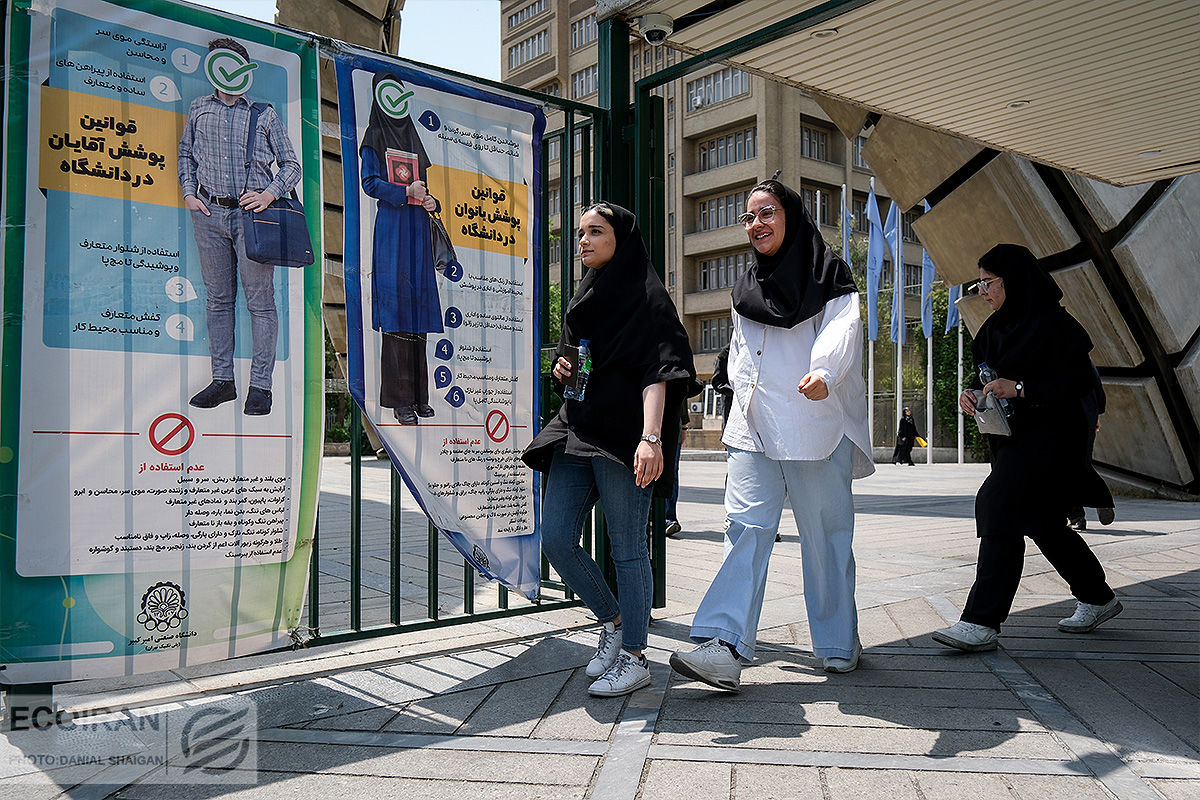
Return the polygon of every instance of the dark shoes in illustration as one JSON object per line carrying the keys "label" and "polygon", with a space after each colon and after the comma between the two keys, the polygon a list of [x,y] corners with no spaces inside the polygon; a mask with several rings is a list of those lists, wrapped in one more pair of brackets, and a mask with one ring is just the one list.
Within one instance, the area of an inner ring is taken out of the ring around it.
{"label": "dark shoes in illustration", "polygon": [[426,418],[434,416],[435,412],[431,405],[419,403],[413,405],[412,408],[416,415],[423,418]]}
{"label": "dark shoes in illustration", "polygon": [[416,425],[418,421],[416,412],[410,407],[395,408],[393,414],[400,425]]}
{"label": "dark shoes in illustration", "polygon": [[256,416],[269,414],[271,410],[272,400],[271,391],[251,386],[247,393],[247,397],[244,409],[244,414]]}
{"label": "dark shoes in illustration", "polygon": [[223,403],[236,399],[237,395],[234,381],[213,380],[209,385],[191,398],[190,405],[194,407],[207,409],[215,407]]}

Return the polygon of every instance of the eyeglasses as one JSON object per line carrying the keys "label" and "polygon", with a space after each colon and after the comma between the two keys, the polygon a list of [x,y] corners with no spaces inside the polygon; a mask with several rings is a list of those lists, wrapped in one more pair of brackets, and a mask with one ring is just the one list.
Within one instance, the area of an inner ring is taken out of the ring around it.
{"label": "eyeglasses", "polygon": [[772,221],[777,211],[776,205],[764,205],[756,212],[752,212],[748,211],[740,215],[737,220],[745,226],[752,225],[756,218],[764,223],[768,223]]}
{"label": "eyeglasses", "polygon": [[970,292],[977,294],[989,294],[989,285],[998,280],[1002,280],[1002,277],[998,276],[988,279],[983,279],[974,284],[970,288]]}

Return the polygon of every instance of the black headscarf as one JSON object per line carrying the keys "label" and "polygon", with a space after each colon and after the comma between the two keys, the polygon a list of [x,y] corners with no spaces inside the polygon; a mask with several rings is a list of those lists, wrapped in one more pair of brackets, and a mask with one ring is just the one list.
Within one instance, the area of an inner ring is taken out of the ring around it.
{"label": "black headscarf", "polygon": [[789,328],[820,313],[829,300],[857,291],[849,266],[825,242],[796,192],[777,181],[771,180],[759,184],[751,192],[765,191],[776,197],[784,208],[786,229],[782,245],[772,257],[753,252],[755,264],[739,278],[732,290],[733,308],[742,316],[766,325]]}
{"label": "black headscarf", "polygon": [[1047,363],[1088,354],[1092,348],[1092,342],[1082,327],[1060,304],[1062,292],[1053,278],[1038,265],[1035,257],[1026,247],[1014,244],[997,244],[978,261],[980,268],[1003,279],[1004,302],[981,326],[974,343],[978,360],[985,361],[1002,377],[1023,377],[1044,371]]}
{"label": "black headscarf", "polygon": [[372,82],[372,102],[368,125],[363,137],[360,149],[367,148],[373,150],[381,166],[386,169],[386,157],[388,148],[416,155],[419,174],[412,179],[427,180],[427,171],[431,163],[410,115],[397,119],[386,114],[379,108],[375,92],[383,80],[392,80],[404,87],[396,76],[387,72],[380,72],[375,75]]}

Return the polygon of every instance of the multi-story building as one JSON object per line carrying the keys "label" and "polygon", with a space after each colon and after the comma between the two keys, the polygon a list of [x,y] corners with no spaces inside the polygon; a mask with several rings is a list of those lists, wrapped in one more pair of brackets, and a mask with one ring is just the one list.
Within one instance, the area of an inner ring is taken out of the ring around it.
{"label": "multi-story building", "polygon": [[[802,191],[806,206],[830,242],[840,241],[839,212],[843,183],[847,188],[855,235],[865,238],[868,228],[866,206],[872,173],[861,155],[863,140],[848,141],[810,95],[797,88],[770,81],[724,64],[691,73],[656,90],[664,99],[666,119],[666,262],[663,277],[688,331],[702,378],[710,376],[717,352],[728,342],[730,329],[730,288],[749,263],[751,248],[737,219],[751,187],[780,170],[780,180]],[[593,1],[501,0],[502,81],[590,104],[598,101],[597,47],[598,29]],[[652,47],[638,37],[630,41],[632,82],[690,57],[666,44]],[[911,225],[919,214],[904,215],[905,264],[904,281],[907,292],[919,294],[921,252]],[[557,142],[550,142],[550,206],[552,234],[560,234]],[[577,178],[573,189],[576,217],[580,201],[590,195]],[[890,297],[893,272],[886,265],[880,297]],[[883,219],[890,202],[885,188],[875,183]],[[562,126],[561,115],[550,115],[548,130]],[[891,421],[881,420],[884,431],[892,427]],[[917,306],[909,300],[910,316]],[[568,237],[573,220],[567,220]]]}

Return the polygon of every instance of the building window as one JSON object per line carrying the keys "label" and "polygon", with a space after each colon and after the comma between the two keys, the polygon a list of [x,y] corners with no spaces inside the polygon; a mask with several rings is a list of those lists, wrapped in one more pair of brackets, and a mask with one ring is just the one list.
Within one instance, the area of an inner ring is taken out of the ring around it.
{"label": "building window", "polygon": [[915,294],[919,295],[921,290],[921,266],[918,264],[906,264],[904,266],[904,292],[907,294]]}
{"label": "building window", "polygon": [[[821,224],[836,224],[837,220],[830,218],[830,191],[802,188],[801,193],[805,209],[814,220]],[[819,191],[819,204],[817,195]]]}
{"label": "building window", "polygon": [[541,87],[540,87],[535,90],[545,94],[557,97],[561,97],[561,86],[558,81],[553,81]]}
{"label": "building window", "polygon": [[729,343],[731,335],[731,318],[726,316],[701,320],[701,343],[700,350],[704,352],[715,352],[720,350]]}
{"label": "building window", "polygon": [[525,6],[514,13],[509,15],[508,20],[508,28],[510,29],[518,26],[534,16],[547,10],[549,2],[549,0],[537,0]]}
{"label": "building window", "polygon": [[902,214],[902,237],[905,242],[919,242],[912,225],[920,216],[920,214],[910,212]]}
{"label": "building window", "polygon": [[694,110],[738,96],[746,94],[750,91],[750,75],[737,69],[729,67],[710,74],[704,77],[688,82],[687,91],[689,107]]}
{"label": "building window", "polygon": [[701,200],[699,204],[699,218],[698,231],[707,231],[739,224],[736,217],[744,210],[748,197],[748,191],[740,192]]}
{"label": "building window", "polygon": [[595,13],[576,21],[571,24],[571,49],[575,50],[597,39],[598,33],[598,28]]}
{"label": "building window", "polygon": [[730,288],[747,269],[750,263],[751,254],[747,252],[734,254],[729,254],[701,260],[699,270],[699,279],[698,284],[701,291]]}
{"label": "building window", "polygon": [[552,215],[559,213],[561,202],[561,192],[559,188],[553,188],[548,191],[548,197],[549,213]]}
{"label": "building window", "polygon": [[854,231],[862,233],[870,233],[870,223],[867,214],[867,200],[853,200],[853,215]]}
{"label": "building window", "polygon": [[561,140],[558,136],[548,139],[547,150],[548,159],[552,161],[558,160],[561,155]]}
{"label": "building window", "polygon": [[572,98],[577,99],[597,92],[597,66],[593,65],[572,74],[571,78],[572,86]]}
{"label": "building window", "polygon": [[801,126],[801,156],[820,161],[829,161],[828,133],[820,129],[807,126]]}
{"label": "building window", "polygon": [[508,60],[509,70],[514,69],[548,52],[548,32],[543,30],[510,47],[508,51]]}
{"label": "building window", "polygon": [[853,143],[853,166],[862,168],[869,169],[869,165],[862,156],[862,150],[866,143],[866,139],[860,136],[856,136]]}
{"label": "building window", "polygon": [[703,142],[698,146],[698,171],[702,172],[753,158],[756,154],[756,129],[751,127],[746,129],[721,135]]}

